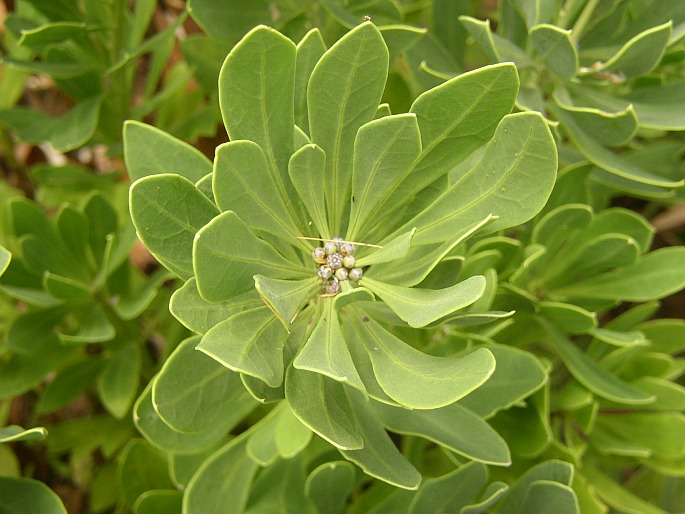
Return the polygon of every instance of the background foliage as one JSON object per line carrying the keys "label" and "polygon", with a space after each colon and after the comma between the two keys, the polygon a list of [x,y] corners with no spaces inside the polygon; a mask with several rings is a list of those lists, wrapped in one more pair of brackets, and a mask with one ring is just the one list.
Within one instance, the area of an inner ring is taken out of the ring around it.
{"label": "background foliage", "polygon": [[[655,0],[459,0],[93,1],[15,0],[3,14],[0,103],[3,180],[0,184],[0,332],[0,510],[35,513],[392,512],[680,512],[685,510],[685,389],[683,383],[685,254],[683,236],[685,5]],[[317,242],[296,237],[342,238],[383,246],[355,248],[361,281],[341,281],[342,292],[327,297],[310,254]]]}

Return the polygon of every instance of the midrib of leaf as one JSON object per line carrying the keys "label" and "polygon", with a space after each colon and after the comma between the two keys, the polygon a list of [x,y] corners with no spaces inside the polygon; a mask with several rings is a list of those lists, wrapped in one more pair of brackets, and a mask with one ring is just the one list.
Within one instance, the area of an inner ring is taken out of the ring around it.
{"label": "midrib of leaf", "polygon": [[[209,383],[222,374],[226,372],[226,369],[217,369],[215,372],[211,373],[196,383],[196,387],[186,390],[182,393],[175,396],[175,400],[182,400],[195,393],[196,389],[200,389]],[[159,405],[156,401],[155,406]]]}
{"label": "midrib of leaf", "polygon": [[[517,167],[524,156],[532,134],[534,129],[530,128],[528,134],[526,141],[521,149],[517,154],[517,158],[512,165],[501,177],[497,182],[492,183],[490,188],[460,209],[459,211],[453,211],[429,224],[417,229],[417,235],[469,209],[480,202],[483,198],[490,195],[492,191],[497,189],[502,183],[508,179],[513,170]],[[453,189],[456,189],[459,183],[468,177],[468,173],[453,184],[449,191],[440,196],[431,206],[439,201]],[[421,213],[404,225],[404,227],[411,225],[413,221],[421,215]],[[403,231],[399,229],[394,232],[397,233]]]}
{"label": "midrib of leaf", "polygon": [[225,258],[230,256],[230,260],[252,264],[257,264],[269,267],[270,268],[288,271],[298,271],[305,273],[309,276],[311,270],[307,269],[302,266],[295,264],[296,263],[286,265],[276,264],[272,262],[265,262],[259,259],[250,259],[246,257],[238,257],[222,253],[206,245],[205,244],[204,249],[211,254],[217,256]]}
{"label": "midrib of leaf", "polygon": [[[148,201],[150,205],[160,205],[161,208],[159,210],[166,214],[168,218],[175,222],[183,228],[191,232],[195,233],[199,230],[197,228],[190,225],[173,214],[174,211],[168,210],[166,201],[164,204],[158,204],[153,201],[152,197],[146,194],[142,194]],[[173,235],[177,235],[177,233]]]}
{"label": "midrib of leaf", "polygon": [[346,83],[342,114],[339,119],[337,130],[337,136],[335,142],[333,156],[333,186],[331,192],[332,216],[333,231],[336,235],[339,231],[340,220],[338,218],[342,216],[342,212],[338,213],[338,205],[339,159],[340,147],[345,116],[349,104],[350,88],[353,79],[357,74],[357,66],[360,59],[362,49],[360,46],[355,56],[353,67],[354,73],[349,75]]}
{"label": "midrib of leaf", "polygon": [[[255,335],[250,342],[246,345],[244,349],[241,353],[241,362],[245,362],[250,349],[256,344],[261,336],[273,323],[278,321],[275,316],[266,323],[258,330],[254,333]],[[263,356],[263,352],[261,350],[256,353],[262,358],[262,365],[268,362]],[[271,367],[267,365],[267,367]]]}
{"label": "midrib of leaf", "polygon": [[280,174],[273,151],[273,147],[271,143],[271,136],[267,126],[268,112],[265,104],[266,90],[265,78],[267,75],[264,56],[266,52],[264,38],[260,38],[260,43],[262,51],[260,62],[260,84],[261,88],[260,103],[260,108],[262,112],[262,126],[266,139],[268,153],[273,175],[282,200],[293,219],[298,219],[294,216],[293,208],[289,201],[285,185]]}
{"label": "midrib of leaf", "polygon": [[[359,205],[363,206],[370,191],[372,178],[376,176],[378,170],[386,155],[389,153],[390,149],[399,138],[404,127],[401,127],[401,129],[397,131],[390,144],[387,145],[381,156],[377,161],[369,178],[366,183]],[[349,234],[348,239],[354,239],[358,230],[357,227],[360,221],[361,206],[356,212],[354,224],[350,230],[348,230]],[[374,208],[384,203],[382,198],[379,203]],[[365,216],[367,220],[371,216],[371,212]],[[412,170],[413,166],[412,166],[404,176]]]}
{"label": "midrib of leaf", "polygon": [[[323,213],[320,209],[321,205],[316,201],[312,202],[314,203],[313,207],[316,212],[316,216],[321,223],[323,232],[319,237],[325,238],[329,238],[330,234],[328,231],[327,220],[327,216],[325,212],[325,197],[323,198],[324,204],[324,209]],[[306,180],[309,188],[310,198],[316,199],[318,196],[314,189],[313,180]],[[308,156],[308,164],[311,163],[311,158],[312,157]],[[324,186],[324,194],[325,192],[325,184]],[[324,165],[324,172],[325,170],[325,163]]]}

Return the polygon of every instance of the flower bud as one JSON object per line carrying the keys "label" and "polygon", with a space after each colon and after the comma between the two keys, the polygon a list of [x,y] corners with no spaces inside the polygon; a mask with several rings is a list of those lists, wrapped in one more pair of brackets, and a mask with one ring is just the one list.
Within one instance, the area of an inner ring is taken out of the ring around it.
{"label": "flower bud", "polygon": [[351,255],[355,250],[355,245],[351,243],[347,242],[340,244],[340,252],[344,255]]}
{"label": "flower bud", "polygon": [[326,262],[327,255],[324,249],[325,248],[317,247],[312,252],[312,257],[315,262],[319,264],[322,264]]}
{"label": "flower bud", "polygon": [[349,271],[348,276],[349,280],[357,281],[361,279],[363,274],[363,270],[360,268],[354,268]]}
{"label": "flower bud", "polygon": [[356,261],[354,256],[350,255],[345,255],[343,258],[343,265],[347,268],[353,268],[354,266]]}
{"label": "flower bud", "polygon": [[341,255],[337,253],[332,253],[334,254],[329,255],[327,259],[327,263],[329,267],[335,270],[342,267],[343,265],[343,259]]}
{"label": "flower bud", "polygon": [[325,280],[330,278],[332,277],[334,272],[333,269],[326,265],[322,265],[324,266],[320,266],[317,273],[319,277]]}
{"label": "flower bud", "polygon": [[325,253],[330,256],[338,252],[338,246],[335,242],[329,241],[325,243],[323,248],[324,248]]}
{"label": "flower bud", "polygon": [[346,280],[348,277],[348,272],[346,268],[343,267],[338,269],[335,272],[335,276],[339,281]]}

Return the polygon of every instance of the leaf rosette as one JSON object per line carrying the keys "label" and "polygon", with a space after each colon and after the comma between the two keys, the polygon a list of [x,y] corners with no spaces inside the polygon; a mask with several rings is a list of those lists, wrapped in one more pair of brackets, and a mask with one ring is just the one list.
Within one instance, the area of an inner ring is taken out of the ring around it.
{"label": "leaf rosette", "polygon": [[[262,403],[284,399],[298,419],[369,473],[402,487],[416,488],[420,475],[399,453],[386,434],[378,408],[443,410],[482,385],[496,369],[493,354],[485,348],[447,356],[432,356],[404,342],[397,334],[429,329],[456,317],[486,319],[483,312],[463,311],[479,300],[490,285],[483,275],[460,277],[456,268],[453,282],[437,290],[421,287],[438,264],[457,254],[462,242],[474,235],[499,231],[527,221],[543,208],[555,181],[557,161],[554,142],[543,118],[535,113],[510,114],[518,91],[518,77],[513,64],[499,64],[464,74],[418,96],[408,113],[393,115],[381,104],[388,71],[389,53],[380,31],[370,22],[359,25],[327,50],[316,29],[297,45],[277,31],[263,26],[253,29],[230,51],[219,76],[220,108],[230,141],[217,148],[213,166],[183,143],[140,123],[128,122],[124,141],[143,138],[170,151],[158,157],[163,167],[181,172],[170,174],[130,171],[137,179],[130,191],[131,212],[139,237],[162,264],[186,282],[171,298],[171,311],[186,327],[202,336],[196,348],[238,374],[249,392]],[[337,252],[348,276],[335,278],[317,273],[325,257]],[[509,452],[505,451],[488,462],[507,464]],[[136,159],[127,153],[129,168]],[[183,162],[196,165],[183,171]],[[345,253],[355,255],[343,264]]]}

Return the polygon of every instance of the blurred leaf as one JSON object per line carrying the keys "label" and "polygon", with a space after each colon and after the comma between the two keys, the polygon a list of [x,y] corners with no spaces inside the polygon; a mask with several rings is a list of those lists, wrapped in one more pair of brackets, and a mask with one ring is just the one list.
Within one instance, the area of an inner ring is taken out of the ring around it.
{"label": "blurred leaf", "polygon": [[[326,189],[329,224],[333,234],[340,233],[345,207],[348,202],[350,177],[352,173],[354,140],[360,127],[373,119],[381,99],[387,76],[388,64],[388,50],[378,29],[371,22],[365,22],[353,29],[326,52],[313,69],[307,88],[307,100],[311,140],[326,153],[326,173],[330,186]],[[353,64],[341,67],[340,62]]]}
{"label": "blurred leaf", "polygon": [[196,233],[218,213],[217,209],[192,183],[182,176],[169,174],[161,174],[141,178],[131,186],[130,195],[131,216],[136,227],[138,236],[148,249],[164,265],[184,280],[193,276],[192,249]]}
{"label": "blurred leaf", "polygon": [[137,394],[142,364],[142,356],[140,348],[135,342],[120,349],[105,365],[104,369],[98,378],[97,384],[99,397],[106,408],[115,418],[122,419],[128,412]]}
{"label": "blurred leaf", "polygon": [[345,509],[348,497],[352,492],[356,477],[356,471],[353,465],[345,461],[335,461],[321,464],[308,475],[305,485],[305,492],[315,505],[320,514],[342,514]]}
{"label": "blurred leaf", "polygon": [[419,489],[411,502],[409,509],[409,514],[432,514],[440,512],[459,512],[472,501],[476,499],[487,483],[488,475],[487,468],[479,463],[471,462],[444,475],[423,481]]}
{"label": "blurred leaf", "polygon": [[40,398],[35,408],[37,413],[43,414],[52,412],[72,401],[85,391],[96,378],[103,368],[104,363],[102,359],[94,358],[77,361],[71,365],[66,367],[59,371],[56,377],[49,383],[40,396]]}
{"label": "blurred leaf", "polygon": [[582,470],[583,475],[587,478],[593,489],[600,498],[612,507],[626,513],[635,514],[664,514],[665,511],[655,506],[632,493],[614,481],[608,476],[592,466],[584,466]]}
{"label": "blurred leaf", "polygon": [[57,152],[65,152],[79,147],[85,144],[93,135],[97,126],[102,97],[98,96],[80,102],[64,115],[57,117],[47,115],[39,111],[20,107],[0,111],[0,123],[15,131],[19,139],[26,142],[36,144],[48,141]]}
{"label": "blurred leaf", "polygon": [[144,441],[139,439],[134,439],[123,449],[118,468],[118,482],[121,489],[122,499],[125,504],[130,507],[135,503],[139,496],[147,491],[157,489],[172,489],[173,485],[168,477],[167,466],[167,459],[161,452]]}
{"label": "blurred leaf", "polygon": [[543,24],[536,25],[530,29],[530,39],[533,47],[547,68],[562,78],[569,79],[575,76],[578,68],[578,55],[574,44],[571,38],[571,31],[561,29],[552,25]]}
{"label": "blurred leaf", "polygon": [[212,172],[212,164],[202,153],[190,145],[150,125],[131,120],[124,124],[123,134],[124,144],[124,155],[128,172],[132,182],[146,176],[161,174],[176,174],[184,177],[194,183],[207,174]]}
{"label": "blurred leaf", "polygon": [[[557,460],[548,460],[532,467],[519,476],[518,480],[512,485],[509,491],[497,505],[497,512],[503,514],[527,514],[528,511],[523,508],[524,503],[530,491],[530,487],[537,482],[549,483],[553,482],[566,486],[570,486],[572,479],[574,470],[573,466],[569,463]],[[530,501],[536,501],[537,495],[533,494]],[[560,495],[565,498],[568,495],[564,492]],[[544,508],[540,510],[534,512],[545,512]]]}
{"label": "blurred leaf", "polygon": [[22,478],[0,477],[0,511],[19,514],[33,514],[37,513],[46,514],[68,514],[60,499],[48,486],[37,480],[26,478]]}
{"label": "blurred leaf", "polygon": [[17,425],[5,426],[7,427],[0,428],[0,443],[9,443],[19,441],[43,441],[47,435],[47,430],[42,427],[37,427],[29,429],[25,429]]}
{"label": "blurred leaf", "polygon": [[170,514],[181,514],[182,510],[182,500],[183,496],[182,492],[174,490],[150,490],[141,494],[133,506],[133,510],[134,514],[157,514],[161,513]]}

